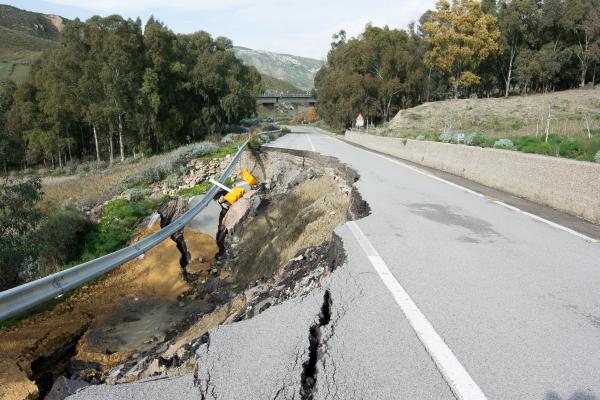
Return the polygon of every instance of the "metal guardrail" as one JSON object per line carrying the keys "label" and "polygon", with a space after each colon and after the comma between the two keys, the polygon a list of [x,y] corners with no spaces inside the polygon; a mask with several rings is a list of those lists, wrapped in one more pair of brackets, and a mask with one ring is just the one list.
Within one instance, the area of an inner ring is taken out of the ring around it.
{"label": "metal guardrail", "polygon": [[[30,308],[64,294],[70,290],[75,288],[112,270],[120,265],[145,253],[169,237],[188,223],[201,211],[206,207],[219,190],[214,186],[204,194],[201,201],[176,220],[161,230],[127,247],[112,253],[34,281],[0,292],[0,321],[20,313]],[[218,181],[224,183],[234,169],[249,141],[246,141],[238,150]],[[272,131],[266,133],[281,132],[279,131]]]}

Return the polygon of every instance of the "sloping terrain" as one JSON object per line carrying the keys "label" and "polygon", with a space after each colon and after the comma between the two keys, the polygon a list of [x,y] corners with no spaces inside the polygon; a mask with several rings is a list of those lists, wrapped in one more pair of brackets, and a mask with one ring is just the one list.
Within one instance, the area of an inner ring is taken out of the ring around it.
{"label": "sloping terrain", "polygon": [[26,76],[29,68],[28,64],[44,50],[57,46],[60,32],[66,20],[60,16],[43,14],[19,9],[8,5],[0,5],[0,44],[0,79],[11,79],[20,83]]}
{"label": "sloping terrain", "polygon": [[302,90],[292,84],[265,74],[261,74],[262,78],[262,83],[266,92],[286,92],[295,93],[302,92]]}
{"label": "sloping terrain", "polygon": [[234,51],[237,57],[241,59],[244,63],[255,67],[262,73],[286,82],[303,90],[311,90],[314,86],[314,76],[323,64],[323,62],[319,60],[304,57],[282,54],[259,50],[254,50],[242,47],[234,47]]}
{"label": "sloping terrain", "polygon": [[[546,94],[539,94],[527,96],[515,96],[506,98],[462,99],[426,103],[416,107],[400,111],[390,123],[389,127],[395,134],[406,135],[413,135],[449,132],[479,132],[491,137],[506,137],[522,135],[541,135],[549,125],[549,133],[564,136],[578,136],[587,135],[588,124],[592,134],[600,134],[600,88],[587,88]],[[550,111],[550,121],[548,125],[548,115]]]}

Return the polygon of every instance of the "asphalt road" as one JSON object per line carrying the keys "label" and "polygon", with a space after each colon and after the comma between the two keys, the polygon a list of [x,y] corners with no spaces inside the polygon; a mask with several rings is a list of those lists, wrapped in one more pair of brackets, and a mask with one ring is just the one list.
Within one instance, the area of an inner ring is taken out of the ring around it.
{"label": "asphalt road", "polygon": [[[210,345],[201,349],[198,372],[199,388],[206,398],[231,399],[301,398],[302,363],[308,359],[308,328],[316,322],[327,289],[331,297],[331,321],[320,329],[321,344],[313,399],[503,399],[584,400],[600,399],[600,244],[505,206],[424,173],[407,164],[353,146],[307,128],[296,128],[294,133],[282,137],[269,146],[315,151],[336,157],[359,171],[358,189],[373,211],[368,217],[342,225],[337,229],[348,255],[347,265],[337,270],[321,287],[305,298],[274,307],[252,319],[212,330]],[[140,397],[132,394],[131,386],[86,389],[76,398],[164,398],[161,393],[173,393],[173,380],[152,381]],[[191,381],[182,379],[180,399],[199,397],[189,386]]]}

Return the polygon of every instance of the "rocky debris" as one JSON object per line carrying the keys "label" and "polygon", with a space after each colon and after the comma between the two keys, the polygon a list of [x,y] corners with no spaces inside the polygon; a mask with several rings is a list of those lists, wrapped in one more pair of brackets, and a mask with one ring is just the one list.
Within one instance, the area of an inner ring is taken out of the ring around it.
{"label": "rocky debris", "polygon": [[[160,226],[163,228],[169,225],[187,211],[188,202],[184,199],[180,198],[179,199],[173,200],[161,205],[157,211],[160,217]],[[183,278],[189,281],[193,280],[193,276],[187,272],[187,266],[191,260],[192,257],[190,252],[188,251],[184,236],[184,229],[182,228],[171,235],[171,239],[176,243],[177,248],[181,254],[180,263],[182,270]]]}
{"label": "rocky debris", "polygon": [[220,224],[229,232],[234,232],[235,228],[240,224],[250,211],[256,211],[261,203],[261,198],[254,195],[258,192],[255,190],[247,191],[242,198],[229,207],[229,209]]}

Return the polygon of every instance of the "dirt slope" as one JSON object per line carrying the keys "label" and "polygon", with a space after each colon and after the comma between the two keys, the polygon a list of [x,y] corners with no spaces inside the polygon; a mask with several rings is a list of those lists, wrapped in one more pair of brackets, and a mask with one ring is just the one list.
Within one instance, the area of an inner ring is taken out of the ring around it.
{"label": "dirt slope", "polygon": [[503,98],[450,100],[428,103],[412,108],[400,111],[389,124],[389,128],[393,130],[392,134],[411,135],[438,133],[446,131],[461,132],[480,132],[492,137],[503,137],[528,134],[533,135],[545,129],[550,106],[550,133],[556,133],[565,136],[579,136],[587,134],[586,117],[592,133],[600,133],[600,87],[543,94]]}
{"label": "dirt slope", "polygon": [[[180,254],[172,240],[166,240],[147,253],[143,259],[136,259],[121,266],[106,278],[82,289],[73,296],[50,311],[22,321],[10,328],[0,330],[0,398],[4,400],[32,398],[37,397],[38,389],[32,378],[42,381],[50,379],[43,373],[60,371],[44,371],[43,358],[61,357],[55,350],[75,351],[75,360],[101,364],[103,369],[112,367],[129,357],[135,352],[143,350],[164,337],[165,333],[188,314],[206,311],[207,305],[202,302],[195,302],[180,307],[177,297],[191,287],[182,278],[179,262]],[[203,233],[187,231],[185,237],[193,262],[187,267],[190,271],[206,277],[217,250],[215,239]],[[148,235],[158,229],[158,222],[141,235]],[[40,371],[32,371],[32,363],[37,360]],[[199,257],[203,257],[204,263],[198,262]]]}

